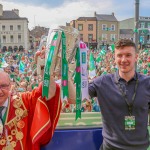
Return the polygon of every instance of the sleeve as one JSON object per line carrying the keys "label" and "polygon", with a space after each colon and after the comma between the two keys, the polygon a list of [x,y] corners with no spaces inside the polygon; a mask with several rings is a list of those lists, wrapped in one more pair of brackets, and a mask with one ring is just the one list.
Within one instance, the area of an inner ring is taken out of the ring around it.
{"label": "sleeve", "polygon": [[52,137],[58,121],[60,115],[61,107],[60,90],[59,84],[58,86],[56,83],[56,92],[54,97],[47,101],[46,102],[45,98],[42,98],[42,84],[40,84],[38,88],[37,88],[31,92],[26,93],[22,94],[22,98],[26,106],[29,111],[28,120],[30,120],[29,124],[30,132],[31,140],[32,138],[32,143],[35,145],[43,145],[47,143],[51,140]]}
{"label": "sleeve", "polygon": [[97,97],[97,95],[94,82],[93,80],[92,82],[90,82],[88,87],[89,91],[89,94],[91,98],[96,97]]}
{"label": "sleeve", "polygon": [[51,125],[47,132],[46,131],[44,135],[43,133],[43,136],[38,140],[40,140],[39,142],[41,146],[46,144],[50,141],[53,136],[54,132],[58,122],[61,110],[62,104],[60,97],[60,89],[59,85],[56,84],[56,93],[55,95],[51,100],[47,101],[47,104],[49,109],[50,119]]}
{"label": "sleeve", "polygon": [[89,94],[91,98],[99,96],[97,94],[100,89],[102,84],[103,76],[102,76],[100,77],[95,78],[92,82],[90,82],[88,87],[89,93]]}

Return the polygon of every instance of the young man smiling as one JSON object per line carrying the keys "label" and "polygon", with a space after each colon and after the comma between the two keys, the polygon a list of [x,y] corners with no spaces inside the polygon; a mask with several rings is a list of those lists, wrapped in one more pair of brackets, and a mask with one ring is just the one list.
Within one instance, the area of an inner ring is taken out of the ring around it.
{"label": "young man smiling", "polygon": [[89,93],[91,97],[97,97],[100,105],[103,121],[103,132],[102,130],[103,138],[103,143],[100,150],[146,150],[149,145],[149,133],[147,128],[148,122],[148,111],[149,107],[148,103],[150,102],[150,77],[137,73],[135,69],[135,65],[138,56],[136,52],[136,48],[135,43],[128,39],[122,39],[115,43],[115,62],[118,66],[118,70],[116,73],[112,74],[105,75],[98,77],[92,81],[89,85]]}

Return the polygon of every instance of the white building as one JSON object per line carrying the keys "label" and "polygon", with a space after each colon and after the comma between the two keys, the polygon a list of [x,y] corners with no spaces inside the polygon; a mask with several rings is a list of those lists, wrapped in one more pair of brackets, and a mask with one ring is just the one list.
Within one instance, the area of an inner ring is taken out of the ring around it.
{"label": "white building", "polygon": [[5,49],[6,49],[10,50],[15,48],[18,49],[20,48],[27,49],[29,48],[29,36],[28,23],[28,19],[23,17],[20,17],[19,14],[19,10],[17,9],[15,9],[7,11],[3,10],[3,6],[4,5],[0,4],[0,48],[4,50]]}

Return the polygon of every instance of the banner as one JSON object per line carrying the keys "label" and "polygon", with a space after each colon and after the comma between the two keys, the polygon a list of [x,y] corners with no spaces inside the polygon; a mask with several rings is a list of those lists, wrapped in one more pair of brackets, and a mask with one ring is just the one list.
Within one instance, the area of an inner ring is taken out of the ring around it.
{"label": "banner", "polygon": [[76,84],[76,120],[79,118],[81,118],[81,100],[82,98],[81,93],[82,95],[81,90],[81,73],[80,58],[80,49],[78,46],[76,53],[75,60],[76,58],[76,69],[75,80],[74,80]]}
{"label": "banner", "polygon": [[62,78],[61,82],[62,88],[62,97],[63,99],[67,99],[69,94],[68,93],[68,62],[66,58],[66,36],[64,32],[62,31],[61,39],[62,45],[62,59],[61,63],[62,69],[61,67],[62,76],[61,74]]}
{"label": "banner", "polygon": [[81,75],[81,86],[82,100],[87,99],[87,100],[89,99],[88,86],[88,79],[87,64],[87,53],[88,49],[85,43],[84,42],[80,42],[79,44],[80,50],[80,61]]}
{"label": "banner", "polygon": [[55,35],[54,35],[51,43],[49,52],[48,53],[46,64],[44,70],[44,74],[43,85],[42,89],[43,87],[42,92],[42,97],[44,97],[48,98],[49,96],[49,90],[50,78],[50,74],[51,66],[53,58],[54,52],[55,51],[58,37],[58,32],[55,32]]}

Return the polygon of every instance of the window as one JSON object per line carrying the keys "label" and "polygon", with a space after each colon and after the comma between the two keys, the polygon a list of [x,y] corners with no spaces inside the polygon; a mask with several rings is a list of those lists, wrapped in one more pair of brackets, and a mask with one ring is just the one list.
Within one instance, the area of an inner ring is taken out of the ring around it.
{"label": "window", "polygon": [[21,25],[18,25],[17,28],[20,32],[21,29]]}
{"label": "window", "polygon": [[145,28],[145,23],[143,22],[141,22],[140,26],[141,28]]}
{"label": "window", "polygon": [[102,30],[106,30],[107,29],[107,25],[106,24],[102,24]]}
{"label": "window", "polygon": [[115,31],[115,25],[113,23],[111,26],[111,31]]}
{"label": "window", "polygon": [[13,28],[13,25],[10,25],[10,29],[12,32]]}
{"label": "window", "polygon": [[80,40],[83,41],[83,34],[80,34]]}
{"label": "window", "polygon": [[3,35],[3,43],[6,43],[6,37],[7,36]]}
{"label": "window", "polygon": [[14,41],[13,35],[10,35],[10,42],[13,43]]}
{"label": "window", "polygon": [[78,26],[78,30],[81,31],[83,30],[83,24],[79,24]]}
{"label": "window", "polygon": [[2,31],[5,31],[5,25],[2,25]]}
{"label": "window", "polygon": [[93,34],[88,34],[88,41],[91,42],[92,42],[93,38]]}
{"label": "window", "polygon": [[93,24],[88,24],[88,29],[89,31],[93,31]]}
{"label": "window", "polygon": [[18,35],[18,43],[21,43],[21,35]]}
{"label": "window", "polygon": [[149,22],[147,26],[148,28],[149,30],[150,28],[150,24]]}
{"label": "window", "polygon": [[115,37],[116,35],[115,34],[111,34],[110,36],[110,40],[113,41],[115,41]]}
{"label": "window", "polygon": [[107,34],[102,34],[102,41],[106,41],[107,39]]}

